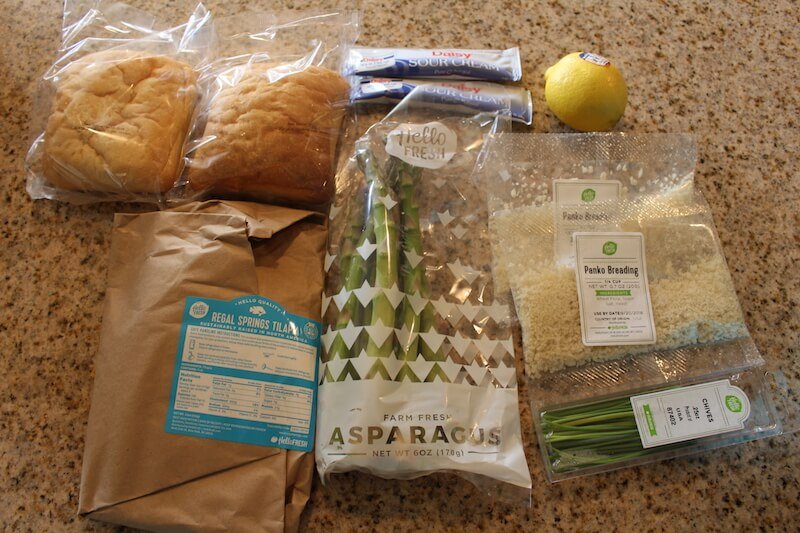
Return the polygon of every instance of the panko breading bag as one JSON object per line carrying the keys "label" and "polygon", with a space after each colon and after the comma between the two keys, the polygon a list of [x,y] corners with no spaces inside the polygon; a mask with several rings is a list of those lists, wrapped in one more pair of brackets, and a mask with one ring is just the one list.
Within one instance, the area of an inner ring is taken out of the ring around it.
{"label": "panko breading bag", "polygon": [[201,117],[187,162],[188,170],[182,188],[176,195],[184,198],[211,197],[239,198],[320,209],[330,203],[334,190],[335,151],[348,98],[349,85],[340,73],[346,47],[356,39],[358,25],[357,15],[349,12],[312,13],[286,12],[282,13],[248,13],[220,19],[217,24],[221,48],[218,59],[202,74],[200,82],[204,92]]}
{"label": "panko breading bag", "polygon": [[40,89],[41,106],[47,117],[42,117],[44,131],[35,139],[27,157],[28,191],[33,198],[49,198],[79,203],[95,201],[136,201],[159,202],[173,186],[183,170],[186,141],[196,115],[198,92],[196,67],[207,59],[211,39],[210,15],[200,4],[187,23],[171,29],[160,29],[152,16],[128,6],[104,1],[66,3],[59,57],[44,75]]}

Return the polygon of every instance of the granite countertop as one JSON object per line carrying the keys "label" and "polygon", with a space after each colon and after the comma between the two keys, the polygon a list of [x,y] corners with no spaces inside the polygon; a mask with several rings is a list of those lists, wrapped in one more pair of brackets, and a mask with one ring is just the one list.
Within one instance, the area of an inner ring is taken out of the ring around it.
{"label": "granite countertop", "polygon": [[[542,72],[562,55],[581,49],[603,54],[622,67],[629,86],[629,106],[618,130],[642,132],[690,132],[696,136],[699,149],[697,180],[710,203],[748,325],[763,355],[793,379],[800,377],[800,171],[798,148],[800,6],[789,0],[770,2],[625,2],[614,0],[590,7],[589,2],[488,0],[479,2],[366,2],[360,43],[372,45],[456,46],[468,48],[521,46],[526,85],[534,92],[536,132],[567,131],[545,108]],[[0,106],[4,123],[0,133],[0,276],[0,481],[0,527],[7,531],[69,531],[114,529],[76,516],[83,442],[90,400],[94,356],[98,346],[112,215],[116,211],[144,208],[115,205],[72,206],[27,198],[22,160],[30,143],[29,125],[36,81],[52,59],[59,35],[61,4],[58,0],[0,1],[0,29],[5,37],[0,53]],[[539,451],[531,431],[527,389],[523,385],[520,398],[527,456],[533,478],[532,508],[494,502],[456,476],[440,475],[413,481],[387,481],[358,474],[339,475],[324,489],[317,481],[302,524],[314,531],[391,529],[650,530],[797,528],[800,518],[800,436],[784,436],[691,457],[552,485],[546,483]],[[134,1],[176,21],[190,11],[193,1]],[[208,2],[214,11],[236,12],[248,2]],[[305,7],[306,2],[288,2],[291,7]]]}

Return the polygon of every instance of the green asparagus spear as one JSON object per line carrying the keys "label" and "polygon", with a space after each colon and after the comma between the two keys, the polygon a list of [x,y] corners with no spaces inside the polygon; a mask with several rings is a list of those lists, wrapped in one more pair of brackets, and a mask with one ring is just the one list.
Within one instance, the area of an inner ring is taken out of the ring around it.
{"label": "green asparagus spear", "polygon": [[[403,236],[402,243],[404,252],[409,252],[422,256],[423,252],[418,203],[416,199],[418,183],[423,170],[392,158],[392,172],[397,181],[400,199]],[[434,307],[429,302],[417,315],[410,304],[407,297],[402,311],[403,325],[413,334],[430,331],[434,326]],[[424,262],[420,262],[414,267],[409,264],[401,266],[403,277],[403,290],[408,294],[416,294],[423,298],[429,298],[430,294]],[[413,335],[407,346],[401,347],[402,359],[413,360],[420,354],[428,361],[441,361],[445,359],[444,354],[435,352],[417,335]],[[406,255],[400,261],[407,261]]]}
{"label": "green asparagus spear", "polygon": [[[342,269],[342,286],[344,290],[351,291],[361,287],[367,275],[367,266],[365,261],[356,249],[373,238],[372,224],[369,218],[364,224],[364,210],[355,209],[352,214],[345,242],[350,241],[349,247],[341,261]],[[351,321],[356,325],[360,325],[362,320],[362,311],[360,303],[355,295],[351,294],[337,317],[334,329],[342,329]],[[341,336],[337,336],[331,345],[329,359],[355,357],[360,351],[355,347],[349,351]],[[360,230],[360,237],[357,235]]]}
{"label": "green asparagus spear", "polygon": [[[416,183],[421,173],[421,169],[412,166],[391,157],[389,176],[395,176],[399,193],[401,210],[402,244],[404,255],[401,259],[401,269],[403,284],[403,291],[407,294],[423,296],[423,286],[425,279],[424,266],[422,262],[414,266],[407,263],[407,254],[416,254],[422,257],[422,247],[418,205],[415,196]],[[398,357],[405,360],[415,360],[419,353],[419,339],[418,334],[421,328],[421,317],[414,310],[408,298],[405,297],[401,313],[403,325],[411,334],[405,346],[400,346]]]}
{"label": "green asparagus spear", "polygon": [[[369,203],[377,248],[375,254],[375,287],[389,289],[395,286],[398,280],[398,235],[394,209],[389,209],[380,199],[390,196],[390,190],[386,178],[378,167],[373,154],[368,150],[363,150],[362,155],[364,171],[369,190]],[[380,323],[389,327],[395,327],[395,310],[387,296],[381,292],[374,297],[372,304],[370,325],[376,325]],[[394,352],[394,335],[390,335],[380,347],[370,338],[367,343],[366,351],[369,356],[388,357]]]}

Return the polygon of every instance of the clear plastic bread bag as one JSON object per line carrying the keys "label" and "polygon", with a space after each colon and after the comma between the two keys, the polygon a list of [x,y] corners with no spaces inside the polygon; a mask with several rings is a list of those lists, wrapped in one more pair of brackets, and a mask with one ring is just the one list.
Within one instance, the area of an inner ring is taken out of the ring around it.
{"label": "clear plastic bread bag", "polygon": [[691,136],[667,134],[510,134],[494,139],[479,179],[490,192],[491,232],[498,289],[511,292],[520,323],[534,419],[549,478],[553,481],[666,458],[781,433],[781,424],[764,374],[763,361],[746,327],[708,205],[694,183],[695,145]]}
{"label": "clear plastic bread bag", "polygon": [[64,5],[62,39],[55,62],[45,73],[40,82],[33,122],[34,140],[26,159],[28,193],[35,199],[45,198],[75,203],[111,201],[161,202],[183,171],[186,140],[195,120],[199,93],[197,84],[198,70],[210,59],[214,37],[210,13],[200,3],[184,24],[169,28],[151,14],[125,4],[104,0],[67,0]]}
{"label": "clear plastic bread bag", "polygon": [[316,456],[318,470],[324,482],[334,473],[358,470],[386,478],[409,479],[437,472],[452,472],[468,479],[486,492],[529,502],[531,482],[520,433],[516,370],[508,302],[494,295],[485,191],[472,180],[472,172],[484,154],[484,142],[489,134],[510,130],[510,109],[484,113],[432,105],[413,90],[399,105],[355,142],[354,151],[338,173],[336,202],[332,208],[323,317],[325,328],[319,390]]}
{"label": "clear plastic bread bag", "polygon": [[170,196],[177,201],[214,197],[245,199],[321,210],[329,205],[334,193],[335,155],[340,129],[347,105],[349,84],[341,74],[347,48],[358,36],[358,14],[342,10],[322,13],[298,11],[267,13],[245,13],[217,19],[216,24],[219,41],[219,55],[199,77],[203,92],[200,116],[187,157],[187,170],[178,187]]}

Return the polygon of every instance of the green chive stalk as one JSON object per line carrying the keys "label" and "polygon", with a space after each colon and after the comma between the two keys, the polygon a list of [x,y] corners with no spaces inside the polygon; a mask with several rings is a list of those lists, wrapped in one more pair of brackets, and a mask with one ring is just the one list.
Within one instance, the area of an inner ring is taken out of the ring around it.
{"label": "green chive stalk", "polygon": [[[377,248],[375,254],[375,287],[389,289],[397,284],[399,263],[398,232],[395,220],[395,211],[387,208],[379,198],[389,196],[390,190],[387,180],[377,165],[373,154],[368,150],[363,150],[361,157],[369,192],[369,205],[371,209],[371,219]],[[375,325],[382,321],[384,326],[394,327],[396,319],[395,310],[387,296],[381,292],[373,298],[371,312],[370,324]],[[388,357],[394,352],[394,335],[390,335],[380,347],[370,338],[367,343],[366,351],[369,356]]]}
{"label": "green chive stalk", "polygon": [[628,397],[569,408],[543,412],[540,419],[550,467],[553,472],[560,473],[595,466],[611,464],[674,448],[682,447],[691,443],[684,443],[647,449],[643,447],[640,439],[632,406]]}

